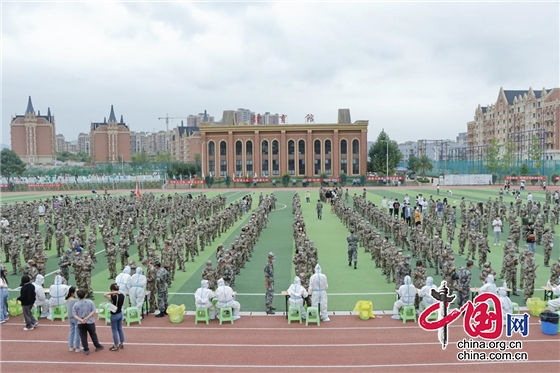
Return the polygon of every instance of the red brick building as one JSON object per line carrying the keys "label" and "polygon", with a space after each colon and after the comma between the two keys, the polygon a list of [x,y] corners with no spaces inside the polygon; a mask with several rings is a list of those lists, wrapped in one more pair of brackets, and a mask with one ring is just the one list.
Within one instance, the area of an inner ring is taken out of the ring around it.
{"label": "red brick building", "polygon": [[91,123],[90,132],[90,145],[92,160],[94,162],[118,162],[122,161],[127,162],[131,162],[130,139],[130,131],[128,127],[125,123],[122,114],[119,122],[117,122],[112,104],[108,122],[104,117],[104,122],[100,123]]}
{"label": "red brick building", "polygon": [[200,127],[200,142],[203,146],[203,170],[206,175],[211,174],[219,177],[236,175],[240,176],[277,177],[287,173],[296,176],[318,176],[324,173],[335,178],[342,173],[352,176],[365,175],[367,170],[367,120],[361,120],[351,123],[349,109],[339,109],[338,123],[330,124],[308,123],[304,124],[238,125],[234,111],[225,111],[221,124],[202,123]]}
{"label": "red brick building", "polygon": [[42,116],[39,111],[36,115],[33,107],[31,97],[29,96],[27,108],[24,115],[17,115],[11,119],[10,130],[11,128],[11,145],[12,149],[25,163],[32,164],[49,164],[53,162],[56,151],[56,140],[55,119],[49,108],[46,116]]}

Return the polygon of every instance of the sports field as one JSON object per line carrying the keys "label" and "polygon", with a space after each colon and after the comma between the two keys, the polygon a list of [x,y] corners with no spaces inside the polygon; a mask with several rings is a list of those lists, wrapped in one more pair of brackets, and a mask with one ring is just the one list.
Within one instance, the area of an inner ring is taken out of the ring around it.
{"label": "sports field", "polygon": [[[295,189],[279,188],[272,191],[266,190],[263,194],[274,192],[277,198],[277,209],[270,214],[268,226],[262,233],[255,247],[252,259],[236,278],[237,299],[241,304],[241,311],[264,312],[264,267],[269,251],[276,253],[275,270],[275,293],[274,305],[279,311],[284,309],[284,297],[279,293],[288,288],[294,277],[294,267],[292,263],[294,248],[292,229],[293,216],[291,210],[291,203],[294,193],[299,193],[303,204],[303,211],[308,235],[318,249],[319,262],[329,282],[328,297],[328,309],[342,315],[346,311],[351,311],[358,300],[372,300],[375,310],[391,310],[395,297],[395,285],[387,283],[372,261],[369,254],[365,254],[363,248],[359,248],[358,265],[357,271],[347,265],[347,248],[346,239],[348,231],[335,215],[330,214],[330,208],[325,206],[322,220],[318,220],[315,213],[315,204],[318,198],[318,189],[310,189],[312,204],[305,204],[304,194],[306,189]],[[205,249],[195,261],[186,263],[186,272],[177,271],[170,291],[170,304],[184,304],[189,311],[194,309],[194,291],[200,286],[201,274],[205,261],[210,258],[215,265],[215,250],[218,244],[229,245],[249,218],[248,213],[228,231]],[[382,197],[403,199],[407,193],[412,199],[421,192],[426,199],[432,194],[437,198],[435,188],[368,188],[367,199],[380,204]],[[101,293],[107,292],[111,281],[107,279],[109,274],[100,238],[97,244],[97,262],[92,279],[97,303],[102,301]],[[447,199],[452,204],[456,204],[458,211],[461,197],[465,197],[467,201],[484,202],[490,197],[498,197],[498,187],[470,188],[453,188],[453,197]],[[210,198],[220,193],[227,197],[228,204],[252,192],[255,207],[261,189],[228,189],[203,191]],[[550,273],[549,268],[544,268],[542,247],[538,245],[536,259],[538,265],[535,296],[544,297],[540,286],[545,285]],[[1,194],[2,203],[12,203],[49,197],[57,193],[47,192],[41,194]],[[493,246],[491,240],[488,258],[497,272],[501,271],[502,247]],[[48,253],[46,288],[52,283],[54,270],[58,268],[58,260],[54,249]],[[557,229],[551,262],[557,261],[560,254],[560,230]],[[458,257],[458,240],[452,245],[456,254],[454,265],[458,268],[465,265],[465,257]],[[476,265],[473,269],[472,286],[480,285],[479,275],[480,270]],[[15,289],[19,284],[20,276],[9,276],[10,288]],[[533,200],[544,202],[544,192],[532,190]],[[433,277],[438,284],[442,277],[434,275],[435,269],[428,268],[428,275]],[[512,301],[523,304],[523,293],[519,292],[520,296],[512,296]],[[136,248],[134,244],[130,249],[131,258],[138,261]],[[350,194],[363,192],[361,188],[350,188]],[[502,242],[507,236],[509,227],[505,224]],[[504,196],[506,204],[514,200],[512,196]],[[17,292],[12,292],[9,297],[14,297]],[[447,194],[442,191],[441,199]],[[416,264],[413,258],[412,267]],[[199,194],[199,190],[191,194]],[[126,191],[119,194],[127,195]]]}

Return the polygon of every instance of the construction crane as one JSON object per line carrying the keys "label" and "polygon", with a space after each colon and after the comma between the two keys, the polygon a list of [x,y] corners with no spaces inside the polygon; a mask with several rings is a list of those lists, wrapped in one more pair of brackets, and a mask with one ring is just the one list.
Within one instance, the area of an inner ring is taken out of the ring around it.
{"label": "construction crane", "polygon": [[168,133],[169,129],[169,119],[183,119],[187,118],[186,116],[180,117],[169,117],[168,113],[167,115],[166,113],[166,117],[158,117],[158,120],[162,120],[165,119],[166,121],[166,130]]}

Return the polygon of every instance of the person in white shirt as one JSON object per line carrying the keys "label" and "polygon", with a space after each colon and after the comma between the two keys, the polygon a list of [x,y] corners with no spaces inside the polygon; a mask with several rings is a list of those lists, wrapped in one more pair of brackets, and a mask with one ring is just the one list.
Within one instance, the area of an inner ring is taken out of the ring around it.
{"label": "person in white shirt", "polygon": [[533,200],[533,197],[531,193],[529,192],[526,198],[527,199],[527,203],[528,202]]}
{"label": "person in white shirt", "polygon": [[236,320],[240,318],[238,314],[240,310],[240,303],[234,300],[234,296],[232,288],[230,286],[226,286],[223,278],[220,278],[217,282],[217,288],[215,292],[217,299],[218,297],[218,302],[216,303],[216,307],[219,314],[220,308],[225,307],[231,307],[233,312],[233,319]]}
{"label": "person in white shirt", "polygon": [[500,235],[502,231],[502,228],[503,224],[499,216],[496,216],[492,223],[494,235],[494,246],[500,246]]}
{"label": "person in white shirt", "polygon": [[389,201],[388,207],[389,209],[389,214],[391,218],[393,215],[394,201],[392,198]]}
{"label": "person in white shirt", "polygon": [[0,225],[2,229],[7,229],[9,226],[10,225],[9,222],[6,217],[2,217],[2,219],[0,221]]}
{"label": "person in white shirt", "polygon": [[387,200],[385,196],[384,196],[381,203],[382,210],[386,212],[387,210]]}
{"label": "person in white shirt", "polygon": [[407,193],[404,198],[404,200],[405,204],[409,205],[410,203],[410,198]]}

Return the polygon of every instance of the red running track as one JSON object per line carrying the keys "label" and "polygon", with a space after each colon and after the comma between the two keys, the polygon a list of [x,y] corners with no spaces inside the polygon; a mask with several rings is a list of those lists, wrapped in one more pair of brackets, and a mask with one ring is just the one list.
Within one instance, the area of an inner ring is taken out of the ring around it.
{"label": "red running track", "polygon": [[475,361],[465,362],[457,360],[457,341],[468,338],[458,321],[449,328],[450,345],[443,351],[435,332],[428,332],[411,322],[404,324],[387,316],[364,321],[355,316],[332,316],[331,322],[307,326],[293,323],[289,326],[284,317],[268,317],[246,316],[232,324],[219,326],[217,322],[194,325],[194,316],[185,316],[182,324],[171,324],[167,318],[158,319],[151,316],[144,319],[142,325],[135,324],[124,328],[126,341],[124,350],[114,352],[108,351],[112,344],[110,327],[101,322],[96,323],[98,335],[105,349],[96,353],[90,342],[90,356],[68,351],[67,341],[68,329],[67,322],[42,320],[34,331],[23,331],[23,322],[20,315],[0,326],[1,372],[123,372],[251,372],[289,370],[299,370],[307,372],[449,372],[471,372],[476,369],[494,372],[560,372],[560,337],[541,334],[539,320],[532,316],[529,336],[523,339],[518,333],[509,338],[502,336],[503,340],[520,340],[523,344],[521,351],[528,354],[528,361],[490,362]]}

